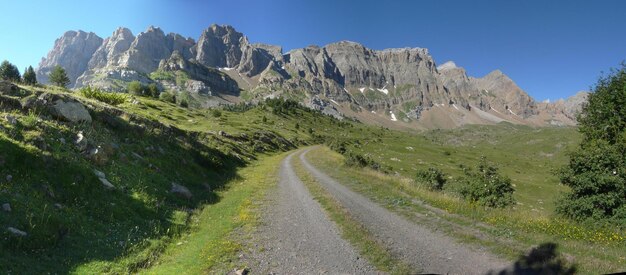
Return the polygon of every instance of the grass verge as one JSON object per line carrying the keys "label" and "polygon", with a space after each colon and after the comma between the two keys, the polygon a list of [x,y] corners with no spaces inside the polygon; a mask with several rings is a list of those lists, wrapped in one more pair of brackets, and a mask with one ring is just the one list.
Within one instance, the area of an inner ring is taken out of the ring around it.
{"label": "grass verge", "polygon": [[252,225],[256,223],[258,217],[252,214],[253,201],[262,199],[265,195],[265,191],[276,183],[278,169],[280,162],[287,154],[283,153],[275,156],[264,157],[257,162],[240,170],[238,179],[231,183],[226,191],[219,193],[221,200],[216,204],[205,206],[192,216],[193,224],[189,234],[183,236],[166,248],[163,255],[158,261],[154,267],[142,272],[148,274],[195,274],[210,273],[219,274],[226,273],[235,267],[231,265],[242,245],[230,235],[235,229]]}
{"label": "grass verge", "polygon": [[393,274],[408,274],[410,270],[408,265],[392,257],[389,251],[383,246],[367,231],[365,227],[352,217],[348,211],[341,204],[335,200],[329,192],[319,185],[312,175],[303,167],[298,157],[294,157],[292,163],[297,175],[310,191],[314,199],[318,201],[329,216],[339,227],[343,238],[350,242],[354,247],[358,249],[359,253],[378,269]]}
{"label": "grass verge", "polygon": [[587,274],[616,272],[626,270],[626,258],[623,254],[626,245],[623,232],[612,232],[607,229],[590,227],[553,217],[547,217],[518,209],[487,209],[466,202],[461,199],[443,193],[431,192],[416,184],[412,180],[398,176],[387,175],[368,169],[348,167],[344,165],[342,156],[324,147],[320,147],[307,153],[307,158],[318,168],[353,190],[362,194],[385,207],[410,219],[444,231],[465,243],[474,243],[488,247],[496,253],[514,259],[536,245],[549,242],[559,244],[558,252],[563,253],[568,261],[577,263],[579,273]]}

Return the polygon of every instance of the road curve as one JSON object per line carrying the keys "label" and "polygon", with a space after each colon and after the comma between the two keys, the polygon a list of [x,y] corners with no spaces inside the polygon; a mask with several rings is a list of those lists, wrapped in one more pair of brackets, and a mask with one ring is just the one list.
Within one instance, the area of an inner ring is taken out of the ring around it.
{"label": "road curve", "polygon": [[262,223],[255,235],[258,239],[254,241],[261,249],[252,253],[249,263],[251,274],[375,274],[379,273],[365,259],[361,258],[352,246],[340,237],[339,229],[327,216],[319,204],[314,199],[295,173],[291,164],[292,156],[296,153],[292,153],[283,160],[280,167],[279,182],[277,189],[269,195],[269,201],[263,214]]}
{"label": "road curve", "polygon": [[507,268],[507,262],[482,249],[471,248],[456,242],[450,237],[432,231],[424,226],[411,222],[388,210],[342,185],[310,164],[305,157],[309,149],[299,156],[303,165],[326,190],[330,193],[360,222],[397,257],[406,262],[423,273],[452,274],[484,274],[491,270],[501,270]]}

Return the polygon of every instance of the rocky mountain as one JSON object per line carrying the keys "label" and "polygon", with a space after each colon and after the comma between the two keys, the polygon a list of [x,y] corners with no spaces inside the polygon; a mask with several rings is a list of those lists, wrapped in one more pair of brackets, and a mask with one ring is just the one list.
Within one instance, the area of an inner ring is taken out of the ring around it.
{"label": "rocky mountain", "polygon": [[109,38],[103,39],[92,33],[70,31],[55,41],[54,47],[38,66],[38,79],[45,83],[50,69],[57,64],[66,69],[73,88],[89,85],[113,91],[124,89],[128,82],[136,80],[145,83],[157,83],[162,89],[191,94],[205,106],[232,102],[260,100],[267,97],[282,96],[299,100],[308,106],[338,117],[352,117],[365,122],[400,128],[452,128],[467,124],[490,124],[506,121],[513,123],[533,125],[575,125],[575,114],[585,100],[584,95],[553,103],[538,103],[501,71],[496,70],[481,78],[469,77],[467,72],[452,61],[438,66],[426,48],[408,48],[371,50],[356,42],[343,41],[323,46],[309,46],[284,53],[280,46],[249,42],[248,38],[230,26],[213,25],[202,32],[197,42],[174,33],[166,34],[159,28],[151,27],[135,36],[127,28],[118,28]]}

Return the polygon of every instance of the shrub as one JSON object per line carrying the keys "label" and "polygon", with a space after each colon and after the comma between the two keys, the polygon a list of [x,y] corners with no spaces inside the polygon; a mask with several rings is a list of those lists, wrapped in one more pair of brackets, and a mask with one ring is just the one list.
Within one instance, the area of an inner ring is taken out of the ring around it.
{"label": "shrub", "polygon": [[422,183],[431,191],[437,191],[442,190],[446,182],[446,178],[444,173],[440,170],[431,166],[428,170],[422,170],[417,172],[416,179],[417,182]]}
{"label": "shrub", "polygon": [[111,105],[118,105],[123,103],[126,101],[127,97],[125,94],[110,92],[103,91],[99,89],[88,86],[80,89],[80,93],[84,96],[88,98],[94,99]]}
{"label": "shrub", "polygon": [[144,95],[145,86],[140,82],[138,81],[133,81],[128,84],[127,89],[129,94],[140,96]]}
{"label": "shrub", "polygon": [[461,179],[462,186],[460,191],[462,196],[472,202],[476,202],[487,207],[502,208],[510,205],[515,202],[513,195],[514,190],[512,186],[511,181],[508,177],[503,176],[499,174],[497,168],[488,162],[485,157],[482,157],[478,164],[476,171],[469,169],[464,169],[465,178]]}
{"label": "shrub", "polygon": [[156,83],[152,83],[148,85],[146,91],[147,89],[147,94],[152,97],[157,98],[159,97],[160,93],[160,91]]}
{"label": "shrub", "polygon": [[577,220],[590,219],[596,221],[603,220],[622,225],[626,225],[626,64],[619,70],[614,70],[607,76],[600,78],[578,118],[580,131],[583,139],[577,150],[570,155],[569,163],[558,172],[562,184],[570,186],[571,190],[561,200],[557,201],[557,212],[564,216]]}
{"label": "shrub", "polygon": [[217,118],[221,117],[222,113],[219,109],[211,109],[211,115],[216,118]]}
{"label": "shrub", "polygon": [[183,91],[176,98],[176,103],[180,106],[185,108],[189,107],[189,106],[191,99],[189,92]]}
{"label": "shrub", "polygon": [[176,98],[174,94],[171,92],[168,91],[160,93],[159,98],[161,100],[167,102],[174,103],[176,102]]}

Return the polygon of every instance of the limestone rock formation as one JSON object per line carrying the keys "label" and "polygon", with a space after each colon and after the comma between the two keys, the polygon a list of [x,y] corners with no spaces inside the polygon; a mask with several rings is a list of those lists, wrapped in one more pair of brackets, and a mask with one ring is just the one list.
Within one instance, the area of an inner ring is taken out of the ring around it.
{"label": "limestone rock formation", "polygon": [[58,65],[64,68],[70,80],[70,86],[73,86],[76,80],[87,68],[89,62],[95,52],[103,44],[103,39],[91,32],[87,33],[83,31],[68,31],[61,37],[55,41],[53,49],[48,53],[47,57],[42,59],[37,70],[37,78],[40,83],[48,84],[48,75],[55,66]]}
{"label": "limestone rock formation", "polygon": [[68,32],[56,41],[54,47],[38,67],[38,76],[45,84],[45,75],[55,64],[66,68],[74,88],[90,85],[110,90],[124,90],[128,82],[157,83],[162,89],[201,95],[198,100],[210,100],[211,96],[227,95],[231,102],[238,102],[239,90],[246,89],[246,99],[254,101],[286,94],[291,98],[301,98],[303,104],[339,117],[349,114],[356,119],[384,124],[414,123],[427,128],[453,127],[473,123],[497,123],[503,121],[534,125],[569,125],[575,123],[575,114],[587,97],[581,96],[553,103],[537,103],[511,79],[498,69],[483,77],[473,77],[451,60],[438,66],[426,48],[405,48],[374,50],[355,42],[342,41],[321,47],[313,45],[283,53],[282,47],[260,43],[251,43],[247,37],[230,26],[214,24],[203,31],[197,42],[174,33],[166,34],[159,28],[151,27],[135,36],[127,28],[118,28],[110,37],[103,40],[92,33]]}

